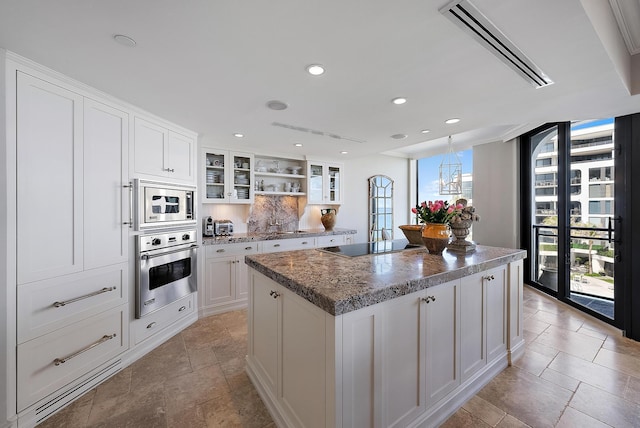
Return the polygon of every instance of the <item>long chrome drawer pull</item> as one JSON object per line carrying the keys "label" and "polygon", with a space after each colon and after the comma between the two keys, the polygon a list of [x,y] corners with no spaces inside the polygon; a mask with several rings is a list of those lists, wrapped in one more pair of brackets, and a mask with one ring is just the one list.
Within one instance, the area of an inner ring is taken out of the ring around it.
{"label": "long chrome drawer pull", "polygon": [[56,358],[54,361],[54,365],[58,366],[75,357],[101,344],[116,337],[115,333],[111,335],[104,335],[101,339],[81,350],[76,352],[73,354],[63,358]]}
{"label": "long chrome drawer pull", "polygon": [[98,295],[103,293],[112,291],[116,289],[116,287],[104,287],[102,289],[89,294],[68,300],[60,302],[57,301],[53,303],[53,306],[57,308],[72,303],[88,298]]}
{"label": "long chrome drawer pull", "polygon": [[127,221],[123,222],[123,225],[128,225],[129,229],[133,227],[133,190],[134,186],[130,181],[128,185],[123,185],[123,188],[128,188],[129,190],[129,219],[128,223]]}

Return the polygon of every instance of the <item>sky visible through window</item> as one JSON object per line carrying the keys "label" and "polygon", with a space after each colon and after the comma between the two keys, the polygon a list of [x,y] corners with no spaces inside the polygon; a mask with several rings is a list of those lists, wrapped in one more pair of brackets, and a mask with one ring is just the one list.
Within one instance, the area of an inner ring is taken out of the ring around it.
{"label": "sky visible through window", "polygon": [[[433,157],[418,159],[418,202],[438,200],[442,199],[453,203],[458,197],[454,195],[439,195],[439,168],[444,155],[433,156]],[[471,174],[473,169],[472,156],[473,151],[470,149],[456,153],[462,164],[463,175]]]}

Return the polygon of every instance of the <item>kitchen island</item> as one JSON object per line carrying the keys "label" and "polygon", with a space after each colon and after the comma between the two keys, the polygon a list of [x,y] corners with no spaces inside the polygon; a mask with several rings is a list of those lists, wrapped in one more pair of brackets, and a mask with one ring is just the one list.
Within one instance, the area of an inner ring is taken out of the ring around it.
{"label": "kitchen island", "polygon": [[474,253],[467,255],[445,253],[441,256],[429,255],[423,247],[355,257],[344,256],[340,250],[309,250],[247,256],[246,261],[250,268],[249,341],[247,372],[279,427],[302,427],[437,426],[523,352],[522,321],[522,260],[527,254],[521,250],[479,246]]}

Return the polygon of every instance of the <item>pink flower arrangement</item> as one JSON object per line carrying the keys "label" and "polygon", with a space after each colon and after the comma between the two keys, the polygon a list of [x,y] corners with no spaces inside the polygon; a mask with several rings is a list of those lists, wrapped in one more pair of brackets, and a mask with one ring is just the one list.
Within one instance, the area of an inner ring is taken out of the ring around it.
{"label": "pink flower arrangement", "polygon": [[416,214],[420,223],[441,223],[448,224],[453,217],[461,213],[464,206],[463,204],[450,204],[446,201],[440,200],[425,202],[419,204],[414,208],[411,209],[411,213]]}

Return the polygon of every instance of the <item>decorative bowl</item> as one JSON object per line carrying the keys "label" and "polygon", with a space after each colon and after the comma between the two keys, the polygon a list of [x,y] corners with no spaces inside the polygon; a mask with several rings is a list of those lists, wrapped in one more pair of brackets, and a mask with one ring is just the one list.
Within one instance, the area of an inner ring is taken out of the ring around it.
{"label": "decorative bowl", "polygon": [[424,245],[422,240],[421,231],[424,225],[400,225],[399,227],[402,231],[409,242],[409,243],[419,245]]}

